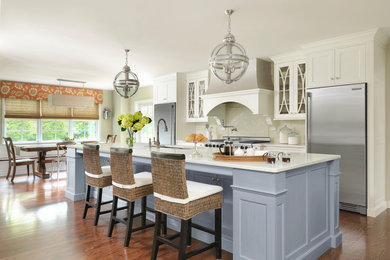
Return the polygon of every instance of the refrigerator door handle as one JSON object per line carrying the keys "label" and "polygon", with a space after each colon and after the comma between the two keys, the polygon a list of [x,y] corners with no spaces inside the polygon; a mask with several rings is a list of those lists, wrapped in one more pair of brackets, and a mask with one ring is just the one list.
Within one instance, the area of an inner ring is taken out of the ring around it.
{"label": "refrigerator door handle", "polygon": [[311,151],[311,116],[312,110],[311,106],[312,98],[312,94],[313,93],[307,92],[307,118],[306,122],[307,142],[307,152],[310,153]]}

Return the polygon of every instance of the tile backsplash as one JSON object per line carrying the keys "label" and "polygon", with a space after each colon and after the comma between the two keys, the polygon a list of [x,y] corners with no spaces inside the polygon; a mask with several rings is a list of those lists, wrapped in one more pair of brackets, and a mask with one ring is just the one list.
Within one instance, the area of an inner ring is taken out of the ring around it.
{"label": "tile backsplash", "polygon": [[[196,123],[196,132],[206,134],[206,124],[210,125],[209,126],[212,139],[220,138],[225,135],[229,135],[236,136],[234,135],[247,136],[267,136],[271,137],[271,142],[277,144],[279,143],[279,129],[286,125],[299,134],[299,144],[305,145],[305,120],[290,120],[286,121],[276,120],[272,120],[272,116],[268,118],[262,115],[255,115],[247,108],[245,106],[238,103],[226,103],[218,106],[209,113],[209,119],[207,123]],[[230,125],[236,127],[238,131],[231,132],[230,129],[223,130],[222,128],[218,126],[214,117],[212,116],[217,116],[219,119],[224,120],[225,125]]]}

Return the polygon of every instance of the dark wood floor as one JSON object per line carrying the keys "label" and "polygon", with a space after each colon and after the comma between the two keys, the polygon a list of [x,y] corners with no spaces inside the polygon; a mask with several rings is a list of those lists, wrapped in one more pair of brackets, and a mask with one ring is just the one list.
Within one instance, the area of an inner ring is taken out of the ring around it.
{"label": "dark wood floor", "polygon": [[[14,186],[10,184],[4,179],[0,179],[0,259],[138,259],[150,259],[153,231],[152,229],[134,233],[128,250],[123,247],[125,230],[123,225],[117,225],[112,238],[107,238],[108,216],[102,216],[98,227],[93,227],[93,216],[91,211],[86,220],[81,220],[83,202],[74,203],[64,198],[66,179],[44,181],[37,178],[35,184],[31,178],[21,177],[16,177]],[[347,212],[341,212],[341,229],[343,233],[343,245],[335,249],[329,250],[319,259],[390,259],[390,210],[375,218],[370,218]],[[162,246],[159,253],[159,259],[176,259],[177,251],[167,246]],[[209,251],[190,259],[214,259],[214,251]],[[223,259],[232,259],[232,255],[223,251]],[[192,248],[200,246],[201,242],[195,240]]]}

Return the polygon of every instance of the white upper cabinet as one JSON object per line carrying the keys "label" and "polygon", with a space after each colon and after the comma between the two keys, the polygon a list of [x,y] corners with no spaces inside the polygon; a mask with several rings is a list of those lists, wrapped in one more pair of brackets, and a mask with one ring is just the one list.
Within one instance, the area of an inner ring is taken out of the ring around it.
{"label": "white upper cabinet", "polygon": [[307,74],[308,84],[311,87],[316,87],[323,86],[332,85],[334,81],[334,50],[327,51],[321,51],[309,54],[307,58]]}
{"label": "white upper cabinet", "polygon": [[186,93],[186,122],[207,122],[208,118],[204,111],[204,103],[203,96],[207,89],[209,80],[208,71],[200,71],[202,72],[191,73],[187,74]]}
{"label": "white upper cabinet", "polygon": [[177,78],[176,74],[171,74],[173,75],[169,75],[161,77],[155,78],[154,83],[154,91],[153,95],[154,103],[155,104],[167,103],[176,102],[177,96]]}
{"label": "white upper cabinet", "polygon": [[343,84],[364,82],[366,80],[365,73],[366,73],[365,68],[366,63],[365,58],[365,45],[359,45],[355,46],[335,49],[335,82],[338,84]]}
{"label": "white upper cabinet", "polygon": [[274,61],[274,120],[292,120],[305,119],[306,107],[306,64],[304,59],[302,59],[301,55],[287,55],[283,56],[279,56],[270,58]]}
{"label": "white upper cabinet", "polygon": [[332,50],[322,50],[308,53],[307,58],[307,80],[308,88],[313,88],[334,85],[348,84],[365,82],[366,79],[365,74],[366,74],[365,47],[364,43],[363,44],[355,45],[331,49]]}

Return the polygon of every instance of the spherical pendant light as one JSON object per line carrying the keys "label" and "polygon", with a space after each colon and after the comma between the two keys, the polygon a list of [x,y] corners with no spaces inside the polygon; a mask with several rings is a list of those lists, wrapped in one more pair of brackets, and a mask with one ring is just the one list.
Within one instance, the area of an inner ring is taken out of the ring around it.
{"label": "spherical pendant light", "polygon": [[139,85],[139,81],[137,76],[135,73],[131,72],[130,68],[128,65],[128,54],[129,50],[125,48],[126,58],[126,63],[122,71],[118,73],[115,77],[113,84],[114,88],[118,95],[119,95],[125,98],[128,98],[132,96],[138,91]]}
{"label": "spherical pendant light", "polygon": [[245,50],[240,44],[236,43],[235,38],[231,33],[230,22],[231,24],[231,15],[234,11],[230,9],[225,11],[225,14],[228,15],[228,24],[227,33],[224,38],[223,43],[215,47],[213,51],[209,60],[209,65],[210,69],[215,76],[219,79],[227,84],[229,84],[240,79],[246,71],[248,66],[249,60],[246,54]]}

